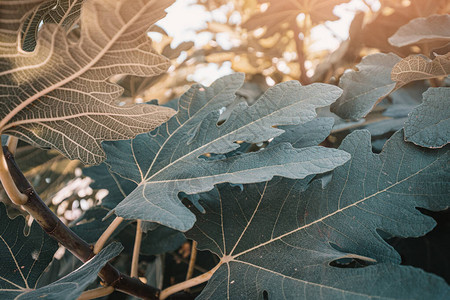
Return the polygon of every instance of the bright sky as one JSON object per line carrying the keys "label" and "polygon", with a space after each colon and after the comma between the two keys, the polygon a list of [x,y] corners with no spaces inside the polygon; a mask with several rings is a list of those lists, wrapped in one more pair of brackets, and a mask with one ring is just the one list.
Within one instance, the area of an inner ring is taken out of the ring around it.
{"label": "bright sky", "polygon": [[[178,0],[172,6],[167,9],[167,16],[163,19],[156,23],[167,31],[168,35],[174,38],[172,45],[173,47],[184,41],[194,41],[197,48],[209,42],[212,37],[211,33],[205,32],[197,34],[196,31],[207,27],[206,22],[211,20],[224,23],[227,21],[226,12],[233,9],[232,4],[227,5],[220,8],[211,13],[206,11],[204,7],[200,5],[193,5],[195,0]],[[368,10],[368,7],[364,4],[362,0],[353,0],[348,3],[341,4],[334,9],[334,14],[341,18],[337,21],[331,22],[326,22],[326,25],[319,25],[312,29],[311,36],[314,42],[309,50],[315,51],[326,50],[334,51],[342,41],[348,38],[348,31],[355,12]],[[215,64],[210,64],[205,67],[200,67],[189,79],[208,85],[216,79],[220,77],[233,72],[230,64],[225,64],[220,68]],[[217,42],[224,48],[231,48],[232,42],[228,39],[226,34],[217,37]],[[380,5],[378,0],[365,0],[374,10],[378,10]],[[151,34],[151,38],[158,39],[157,34]],[[240,22],[239,17],[235,21]]]}

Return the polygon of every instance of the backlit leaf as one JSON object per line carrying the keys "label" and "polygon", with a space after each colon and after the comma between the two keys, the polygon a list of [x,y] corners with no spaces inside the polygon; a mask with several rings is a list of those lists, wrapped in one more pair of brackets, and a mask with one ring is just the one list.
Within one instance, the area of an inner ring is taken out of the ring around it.
{"label": "backlit leaf", "polygon": [[308,175],[326,172],[350,159],[344,151],[319,147],[312,147],[297,149],[287,142],[256,152],[227,157],[219,156],[239,148],[237,141],[252,143],[263,142],[284,133],[275,125],[292,125],[308,122],[316,116],[315,108],[330,105],[340,94],[340,89],[334,86],[323,84],[315,84],[303,86],[293,81],[280,84],[271,88],[250,107],[244,101],[236,105],[225,122],[218,125],[220,110],[234,101],[236,92],[243,83],[243,74],[234,74],[219,79],[209,87],[195,85],[180,98],[178,114],[153,133],[139,135],[134,140],[103,143],[107,158],[106,162],[112,171],[139,185],[115,209],[116,214],[127,219],[140,219],[157,222],[175,229],[185,231],[192,227],[196,217],[179,201],[178,193],[194,194],[212,189],[214,184],[223,182],[240,183],[249,183],[267,180],[276,175],[294,178],[302,178]]}
{"label": "backlit leaf", "polygon": [[406,84],[412,81],[428,79],[446,76],[450,74],[450,52],[444,55],[438,55],[432,60],[424,56],[420,55],[412,55],[405,58],[400,61],[392,68],[391,78],[394,82],[395,80],[399,86]]}
{"label": "backlit leaf", "polygon": [[432,15],[426,18],[417,18],[412,20],[408,23],[400,27],[395,34],[388,39],[391,44],[398,47],[406,46],[411,44],[429,42],[438,40],[449,41],[450,39],[450,15],[446,14],[441,15]]}
{"label": "backlit leaf", "polygon": [[70,30],[74,24],[79,18],[81,6],[84,0],[52,0],[50,1],[45,1],[40,5],[35,7],[28,15],[28,17],[24,22],[22,27],[21,46],[25,51],[32,51],[35,49],[38,30],[41,22],[58,24],[66,30]]}
{"label": "backlit leaf", "polygon": [[[154,23],[165,15],[164,10],[173,0],[155,1],[92,1],[83,3],[80,18],[80,37],[76,40],[69,40],[66,31],[58,24],[44,23],[39,31],[35,50],[30,53],[5,51],[0,56],[0,83],[1,89],[0,132],[17,136],[36,146],[55,148],[71,159],[79,159],[85,163],[100,163],[105,157],[100,145],[101,140],[129,139],[139,133],[148,132],[167,120],[174,113],[170,109],[158,106],[144,105],[117,106],[115,102],[122,92],[122,88],[107,81],[110,76],[117,74],[129,74],[143,76],[153,76],[164,72],[168,66],[168,60],[154,51],[145,31]],[[67,19],[63,17],[60,22]]]}
{"label": "backlit leaf", "polygon": [[344,3],[349,2],[349,0],[306,0],[286,1],[270,0],[268,9],[264,12],[255,14],[242,25],[249,30],[254,30],[260,27],[266,27],[267,30],[264,37],[269,37],[283,29],[282,24],[288,22],[290,26],[287,28],[292,29],[296,24],[296,17],[301,14],[308,15],[308,17],[314,25],[322,23],[326,21],[333,21],[338,19],[338,17],[332,13],[335,6]]}
{"label": "backlit leaf", "polygon": [[[388,141],[380,155],[372,153],[368,131],[358,131],[349,135],[339,148],[353,155],[351,160],[334,170],[331,181],[323,189],[321,180],[316,180],[308,185],[308,180],[274,179],[264,184],[244,185],[243,189],[225,184],[218,186],[216,190],[199,195],[207,213],[196,213],[198,220],[186,236],[197,241],[199,249],[211,251],[219,256],[221,264],[198,299],[262,299],[265,295],[270,299],[371,299],[375,298],[404,299],[446,299],[450,294],[450,288],[443,279],[413,267],[399,266],[401,260],[399,254],[383,240],[380,234],[405,237],[424,235],[436,225],[433,219],[420,213],[415,207],[422,207],[432,210],[442,210],[450,205],[448,149],[430,150],[417,147],[403,141],[403,134],[400,130]],[[343,268],[347,261],[359,262],[360,268]]]}

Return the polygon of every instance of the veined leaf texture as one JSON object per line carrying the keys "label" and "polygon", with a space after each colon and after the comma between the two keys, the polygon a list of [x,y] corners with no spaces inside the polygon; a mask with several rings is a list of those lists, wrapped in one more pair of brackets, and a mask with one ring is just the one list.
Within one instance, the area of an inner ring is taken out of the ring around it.
{"label": "veined leaf texture", "polygon": [[61,13],[53,16],[50,21],[43,24],[37,35],[36,46],[33,52],[27,52],[22,49],[20,32],[24,31],[30,37],[33,28],[26,30],[22,28],[24,22],[33,27],[38,26],[38,22],[27,19],[29,15],[21,16],[20,12],[24,13],[35,6],[28,14],[40,13],[42,1],[29,1],[19,5],[13,0],[2,3],[5,13],[11,12],[7,19],[0,22],[0,43],[2,51],[0,55],[0,84],[1,90],[0,129],[2,133],[16,136],[34,145],[47,148],[55,148],[71,159],[78,159],[85,163],[94,164],[100,163],[105,157],[100,145],[100,141],[132,138],[137,134],[150,131],[166,120],[175,113],[169,108],[147,105],[117,106],[116,101],[122,92],[122,88],[107,80],[114,74],[128,74],[142,76],[153,76],[164,72],[169,66],[167,59],[154,51],[146,32],[149,27],[165,15],[164,10],[174,1],[123,1],[87,1],[82,4],[79,18],[81,26],[70,31],[65,24],[70,23],[70,18],[79,9],[81,1],[66,1]]}
{"label": "veined leaf texture", "polygon": [[257,152],[240,154],[229,157],[221,155],[231,152],[239,147],[238,141],[257,143],[266,141],[283,133],[282,129],[275,128],[275,126],[301,124],[313,120],[316,115],[316,108],[329,105],[339,97],[341,90],[337,87],[325,84],[315,84],[303,86],[293,81],[283,83],[271,88],[250,107],[245,103],[240,103],[234,107],[229,116],[222,124],[218,124],[220,114],[219,110],[235,101],[235,93],[243,83],[243,74],[234,74],[219,79],[209,87],[195,85],[179,99],[178,112],[173,118],[152,133],[142,134],[132,140],[102,143],[108,156],[106,162],[112,171],[138,185],[115,209],[115,214],[128,219],[139,219],[157,222],[175,229],[185,231],[192,227],[196,217],[178,200],[178,193],[194,194],[212,189],[215,183],[228,182],[239,184],[265,181],[277,175],[292,178],[303,178],[311,174],[324,173],[342,164],[351,157],[343,151],[321,147],[294,148],[290,143],[280,143]]}
{"label": "veined leaf texture", "polygon": [[[211,251],[220,257],[222,263],[198,299],[250,299],[263,298],[264,294],[270,299],[374,299],[420,298],[425,299],[446,299],[450,294],[450,288],[443,279],[408,266],[400,266],[400,255],[383,240],[382,236],[414,237],[423,235],[435,226],[434,220],[418,211],[417,207],[433,210],[442,210],[449,206],[449,160],[448,149],[432,150],[417,147],[403,140],[403,133],[401,129],[387,142],[381,154],[371,153],[370,134],[366,131],[358,131],[351,134],[344,140],[340,148],[352,155],[351,160],[333,171],[331,180],[324,189],[321,178],[310,182],[311,178],[300,180],[276,178],[269,182],[235,187],[224,184],[209,192],[200,195],[200,203],[206,208],[206,213],[196,212],[198,220],[193,229],[187,232],[188,237],[198,242],[199,249]],[[347,269],[336,267],[353,259],[359,260],[364,267]]]}

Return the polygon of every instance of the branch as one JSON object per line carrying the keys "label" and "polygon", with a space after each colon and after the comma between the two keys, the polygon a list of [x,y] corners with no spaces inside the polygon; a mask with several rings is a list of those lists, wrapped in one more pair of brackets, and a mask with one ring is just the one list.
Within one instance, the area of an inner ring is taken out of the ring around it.
{"label": "branch", "polygon": [[138,274],[139,256],[141,246],[142,236],[142,222],[141,220],[137,220],[136,234],[135,238],[135,242],[133,252],[131,269],[130,276],[136,278],[138,278]]}
{"label": "branch", "polygon": [[[78,236],[61,221],[49,208],[41,199],[34,190],[16,164],[13,155],[9,152],[7,147],[5,146],[1,157],[6,158],[7,167],[14,182],[18,190],[22,193],[26,195],[28,200],[22,205],[44,230],[51,236],[83,262],[87,261],[95,255],[92,250],[91,246]],[[109,286],[111,286],[115,289],[128,294],[145,299],[159,299],[159,290],[143,283],[139,280],[121,273],[108,262],[102,269],[99,274],[100,278]]]}
{"label": "branch", "polygon": [[214,267],[214,268],[207,272],[194,278],[169,287],[169,288],[163,290],[160,295],[160,299],[163,300],[173,294],[208,281],[217,270],[223,263],[222,261]]}

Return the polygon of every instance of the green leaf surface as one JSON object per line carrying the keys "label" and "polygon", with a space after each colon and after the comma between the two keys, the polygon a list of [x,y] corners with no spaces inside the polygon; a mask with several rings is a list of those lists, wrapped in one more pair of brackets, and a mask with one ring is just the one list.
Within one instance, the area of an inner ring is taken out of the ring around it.
{"label": "green leaf surface", "polygon": [[[365,128],[372,134],[370,135],[379,136],[390,132],[394,132],[404,127],[404,124],[407,119],[408,114],[417,106],[422,102],[421,96],[429,87],[422,81],[418,81],[405,86],[397,90],[390,95],[392,102],[382,114],[383,116],[390,117],[390,119],[383,119],[383,120],[368,124]],[[380,141],[375,143],[374,148],[382,150],[377,146],[385,144]]]}
{"label": "green leaf surface", "polygon": [[397,90],[390,95],[392,101],[392,105],[388,106],[386,110],[383,112],[383,116],[395,118],[400,118],[407,117],[410,112],[417,106],[422,103],[422,95],[429,87],[425,81],[418,81],[413,83],[406,85]]}
{"label": "green leaf surface", "polygon": [[345,119],[359,119],[367,115],[375,106],[381,100],[394,90],[396,83],[391,78],[391,71],[395,64],[402,59],[393,53],[386,54],[382,53],[376,53],[363,58],[361,62],[357,65],[358,71],[349,71],[343,74],[338,85],[343,89],[343,94],[336,102],[331,105],[331,111],[335,113],[339,116]]}
{"label": "green leaf surface", "polygon": [[[106,162],[112,171],[139,185],[115,209],[116,214],[127,219],[139,219],[156,222],[178,230],[185,231],[192,227],[196,217],[179,201],[178,193],[194,194],[212,189],[214,184],[224,182],[237,183],[251,183],[267,180],[276,175],[294,178],[303,178],[308,175],[326,172],[350,159],[348,154],[342,151],[320,147],[312,147],[297,149],[285,142],[257,152],[225,157],[216,158],[216,154],[225,154],[238,148],[237,140],[257,144],[282,134],[283,130],[273,127],[277,125],[294,125],[311,121],[316,115],[315,109],[331,104],[341,93],[339,88],[324,84],[314,84],[303,86],[293,81],[283,83],[271,88],[250,107],[244,102],[237,104],[225,122],[218,125],[219,111],[234,101],[236,92],[242,84],[244,79],[242,74],[234,74],[219,79],[209,87],[195,85],[179,99],[179,112],[170,120],[152,133],[142,134],[132,140],[103,143],[107,158]],[[205,154],[214,154],[209,159]]]}
{"label": "green leaf surface", "polygon": [[[376,298],[397,299],[447,299],[450,294],[450,289],[443,279],[412,267],[400,266],[400,255],[381,238],[381,231],[391,236],[412,237],[422,236],[436,225],[433,219],[420,213],[415,207],[422,207],[432,210],[442,210],[450,205],[450,178],[448,149],[431,150],[420,148],[404,142],[401,130],[394,134],[379,155],[372,153],[369,132],[357,130],[345,139],[340,148],[352,155],[352,159],[334,170],[331,181],[323,189],[321,180],[316,180],[308,185],[308,180],[276,179],[265,183],[245,185],[243,190],[225,184],[208,193],[200,194],[206,213],[196,213],[198,220],[192,229],[187,232],[187,237],[197,241],[199,249],[212,251],[220,257],[222,264],[210,280],[198,299],[263,299],[265,292],[269,299],[371,299]],[[346,259],[361,263],[361,268],[340,268]]]}
{"label": "green leaf surface", "polygon": [[409,115],[407,120],[405,123],[405,140],[410,141],[417,145],[430,148],[440,148],[446,145],[450,140],[450,88],[441,87],[439,88],[429,88],[423,95],[423,103],[415,108]]}
{"label": "green leaf surface", "polygon": [[[97,277],[99,272],[107,262],[119,254],[123,248],[119,243],[114,243],[109,245],[100,251],[97,255],[77,269],[66,276],[44,287],[42,287],[32,291],[24,292],[14,295],[16,300],[30,300],[41,299],[58,300],[62,299],[67,300],[76,300],[91,282],[92,283]],[[13,294],[8,295],[13,297]]]}
{"label": "green leaf surface", "polygon": [[9,218],[4,204],[0,202],[0,255],[1,259],[0,268],[0,299],[8,299],[9,295],[16,295],[36,288],[37,282],[42,275],[45,269],[52,261],[53,255],[58,248],[57,242],[44,232],[36,222],[33,222],[29,230],[28,234],[24,234],[25,226],[25,219],[20,216],[13,219]]}
{"label": "green leaf surface", "polygon": [[417,18],[412,20],[408,23],[400,27],[395,34],[388,39],[389,43],[397,47],[401,47],[413,44],[437,41],[450,41],[450,15],[446,14],[441,15],[432,15],[427,17]]}
{"label": "green leaf surface", "polygon": [[389,132],[394,132],[402,128],[403,128],[404,123],[406,120],[406,118],[397,118],[393,119],[384,119],[380,121],[369,124],[363,128],[366,129],[374,136],[379,136]]}
{"label": "green leaf surface", "polygon": [[330,133],[333,127],[334,123],[334,118],[317,118],[313,120],[306,123],[294,126],[278,126],[279,129],[286,130],[283,134],[275,138],[269,145],[273,146],[280,143],[287,142],[291,143],[293,147],[298,148],[308,147],[317,145],[326,139]]}
{"label": "green leaf surface", "polygon": [[[157,53],[151,46],[151,41],[146,34],[149,27],[165,15],[164,10],[174,1],[138,1],[94,0],[83,3],[80,18],[80,37],[74,40],[68,37],[63,27],[58,24],[44,23],[38,33],[36,49],[32,52],[17,51],[18,42],[0,54],[0,83],[2,90],[0,97],[0,132],[18,137],[36,146],[56,149],[71,159],[78,159],[85,163],[98,164],[106,157],[99,143],[104,140],[128,139],[136,135],[153,129],[172,116],[174,112],[170,109],[161,106],[141,105],[116,106],[116,102],[122,91],[121,87],[108,81],[111,76],[119,74],[128,74],[142,76],[153,76],[164,72],[169,65],[167,59]],[[0,44],[8,45],[17,28],[15,24],[13,30],[3,31],[0,35]],[[27,16],[12,16],[13,20],[3,14],[1,18],[8,18],[0,23],[23,23]],[[61,17],[61,24],[71,16],[69,9],[66,16]],[[6,1],[6,11],[11,3]]]}

